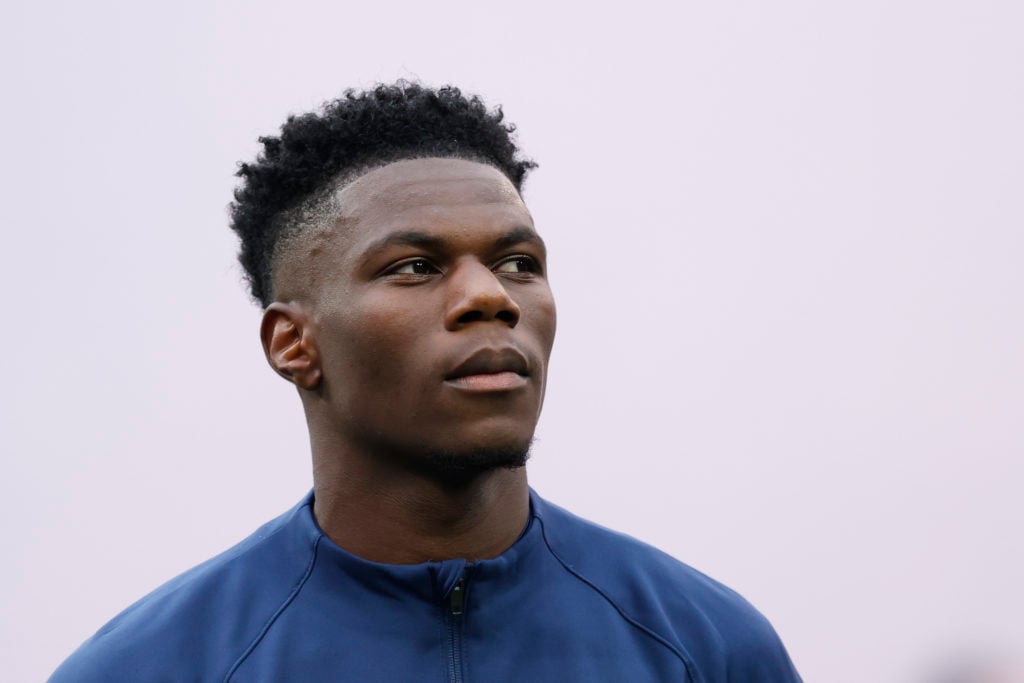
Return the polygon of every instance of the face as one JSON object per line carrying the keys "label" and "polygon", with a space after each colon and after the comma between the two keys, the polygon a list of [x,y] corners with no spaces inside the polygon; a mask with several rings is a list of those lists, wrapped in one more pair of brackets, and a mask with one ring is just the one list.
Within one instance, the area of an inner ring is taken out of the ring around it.
{"label": "face", "polygon": [[338,197],[343,214],[334,226],[290,258],[314,276],[306,296],[309,315],[307,325],[319,369],[319,383],[305,403],[315,402],[317,415],[345,446],[405,458],[471,458],[482,453],[526,453],[538,419],[544,394],[547,366],[555,332],[555,306],[546,275],[546,253],[527,209],[510,181],[492,166],[463,160],[430,158],[396,162],[371,171],[344,187]]}

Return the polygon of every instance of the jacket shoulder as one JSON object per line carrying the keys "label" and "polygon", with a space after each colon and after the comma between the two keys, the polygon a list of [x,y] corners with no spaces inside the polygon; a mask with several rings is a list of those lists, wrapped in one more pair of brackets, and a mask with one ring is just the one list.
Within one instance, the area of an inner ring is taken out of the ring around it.
{"label": "jacket shoulder", "polygon": [[760,683],[788,682],[800,680],[780,639],[767,619],[737,592],[682,562],[644,542],[585,520],[553,504],[542,501],[536,505],[549,549],[569,572],[589,585],[616,608],[622,616],[674,649],[707,680],[756,681]]}
{"label": "jacket shoulder", "polygon": [[302,513],[302,504],[268,523],[230,549],[172,579],[122,611],[86,641],[51,675],[50,683],[87,683],[125,679],[142,683],[173,680],[220,681],[298,590],[314,559],[318,536],[295,531],[295,516]]}

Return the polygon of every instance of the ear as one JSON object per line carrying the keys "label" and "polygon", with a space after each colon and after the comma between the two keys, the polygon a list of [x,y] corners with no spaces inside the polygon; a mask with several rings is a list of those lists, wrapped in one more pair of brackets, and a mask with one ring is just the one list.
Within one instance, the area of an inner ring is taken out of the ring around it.
{"label": "ear", "polygon": [[280,375],[300,388],[310,390],[316,389],[320,383],[322,375],[312,321],[305,307],[295,302],[284,303],[275,301],[264,311],[260,332],[265,355],[271,367]]}

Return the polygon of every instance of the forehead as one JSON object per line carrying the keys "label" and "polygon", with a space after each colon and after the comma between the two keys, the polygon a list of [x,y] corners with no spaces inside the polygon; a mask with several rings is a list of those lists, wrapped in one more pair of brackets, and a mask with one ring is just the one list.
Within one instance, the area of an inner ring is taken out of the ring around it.
{"label": "forehead", "polygon": [[398,161],[372,170],[360,176],[340,189],[337,195],[341,221],[347,224],[373,222],[412,213],[431,212],[435,213],[458,208],[493,207],[504,205],[523,207],[521,198],[509,179],[500,171],[487,164],[460,159],[428,158]]}
{"label": "forehead", "polygon": [[490,165],[461,159],[429,158],[396,162],[370,171],[337,191],[338,218],[330,236],[332,253],[339,265],[370,256],[380,244],[401,233],[416,233],[438,239],[452,249],[477,248],[500,239],[502,235],[511,231],[533,230],[532,219],[516,189],[504,174]]}
{"label": "forehead", "polygon": [[533,229],[532,219],[514,185],[501,171],[485,163],[449,158],[424,158],[398,161],[370,170],[338,188],[328,202],[332,217],[319,225],[310,226],[285,246],[274,272],[276,294],[285,300],[314,294],[325,281],[353,268],[360,255],[390,233],[413,230],[464,243],[492,240],[511,230]]}

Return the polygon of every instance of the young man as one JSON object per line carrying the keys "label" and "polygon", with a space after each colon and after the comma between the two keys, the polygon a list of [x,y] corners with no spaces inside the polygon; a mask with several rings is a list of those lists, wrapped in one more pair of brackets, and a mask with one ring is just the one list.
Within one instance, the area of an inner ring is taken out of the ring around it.
{"label": "young man", "polygon": [[545,248],[519,193],[531,163],[522,159],[500,114],[454,89],[401,84],[350,93],[317,113],[290,118],[254,163],[242,165],[232,214],[252,292],[265,311],[260,332],[269,365],[297,388],[308,420],[315,489],[299,504],[240,544],[164,585],[107,624],[56,671],[53,683],[96,681],[593,681],[788,682],[800,680],[769,622],[736,593],[650,547],[577,518],[530,492],[524,466],[543,400],[548,359],[555,334],[555,306],[546,278]]}

